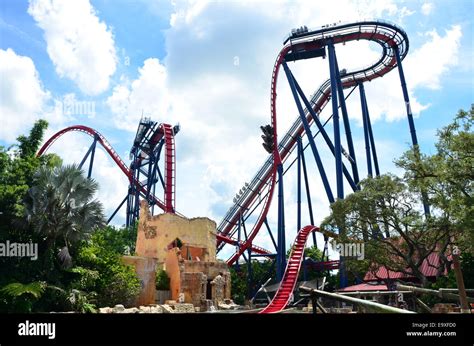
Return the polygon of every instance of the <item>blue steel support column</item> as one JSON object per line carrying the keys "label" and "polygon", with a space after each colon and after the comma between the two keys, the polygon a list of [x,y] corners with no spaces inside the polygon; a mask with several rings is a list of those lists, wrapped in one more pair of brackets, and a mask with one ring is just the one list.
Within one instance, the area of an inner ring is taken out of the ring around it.
{"label": "blue steel support column", "polygon": [[[301,157],[303,172],[305,184],[306,195],[310,220],[310,224],[314,226],[314,220],[312,206],[311,196],[309,186],[308,176],[306,166],[305,157],[303,148],[302,143],[299,143],[300,147],[298,149],[301,153]],[[317,246],[316,232],[312,232],[313,242],[313,244],[316,248]]]}
{"label": "blue steel support column", "polygon": [[78,167],[79,167],[81,170],[83,166],[90,154],[91,156],[88,173],[88,178],[90,178],[92,172],[92,168],[91,167],[93,164],[94,157],[96,145],[98,138],[97,136],[94,136],[93,142],[91,145],[83,158]]}
{"label": "blue steel support column", "polygon": [[334,141],[335,152],[336,170],[337,194],[337,199],[344,199],[343,184],[342,154],[341,149],[340,130],[339,123],[338,104],[337,89],[336,60],[334,46],[331,41],[328,45],[329,64],[330,68],[331,88],[331,96],[333,115]]}
{"label": "blue steel support column", "polygon": [[[301,166],[302,144],[302,140],[300,136],[298,136],[297,141],[297,233],[301,228]],[[303,273],[304,281],[306,281],[306,271],[305,260],[306,258],[304,254],[303,256]]]}
{"label": "blue steel support column", "polygon": [[277,264],[277,281],[280,282],[283,277],[286,265],[286,255],[285,232],[284,204],[283,174],[283,166],[281,163],[277,166],[278,182],[278,241]]}
{"label": "blue steel support column", "polygon": [[[375,143],[371,124],[370,115],[369,113],[367,99],[365,98],[366,114],[367,118],[366,117],[369,136],[371,147],[372,154],[375,171],[376,176],[380,176],[380,172],[378,163],[378,159],[376,151]],[[365,97],[365,93],[364,92],[364,97]]]}
{"label": "blue steel support column", "polygon": [[110,222],[121,208],[125,202],[126,202],[128,198],[128,193],[126,196],[108,219],[106,224],[108,225]]}
{"label": "blue steel support column", "polygon": [[300,116],[314,156],[327,196],[330,203],[333,203],[335,200],[328,180],[318,151],[314,140],[313,135],[306,118],[298,96],[295,85],[295,82],[287,65],[285,61],[282,63],[289,83],[297,106]]}
{"label": "blue steel support column", "polygon": [[359,86],[360,97],[361,103],[362,114],[364,134],[366,154],[368,176],[372,177],[373,176],[372,169],[372,165],[369,134],[367,116],[367,109],[366,104],[365,89],[363,83],[360,83]]}
{"label": "blue steel support column", "polygon": [[278,247],[271,230],[268,224],[267,218],[265,216],[264,222],[267,230],[269,234],[273,244],[276,252],[278,252]]}
{"label": "blue steel support column", "polygon": [[417,146],[418,144],[416,132],[412,113],[410,103],[409,97],[408,93],[404,74],[400,56],[398,48],[395,48],[395,52],[400,79],[405,103],[406,109],[409,125],[411,137],[413,146]]}
{"label": "blue steel support column", "polygon": [[152,176],[154,169],[154,164],[155,162],[153,153],[151,153],[148,159],[148,163],[147,182],[147,192],[145,197],[148,201],[152,188],[153,180],[153,176]]}
{"label": "blue steel support column", "polygon": [[94,161],[96,145],[97,141],[97,137],[95,137],[92,146],[91,156],[90,161],[88,173],[88,178],[91,178],[93,165]]}
{"label": "blue steel support column", "polygon": [[[319,132],[322,135],[332,154],[335,155],[335,148],[332,142],[319,118],[313,109],[310,103],[307,99],[298,83],[290,71],[297,91],[301,98],[306,108],[309,112],[318,128]],[[342,162],[342,167],[343,173],[354,192],[357,190],[357,187],[349,172]]]}
{"label": "blue steel support column", "polygon": [[335,56],[336,69],[337,83],[339,103],[341,107],[341,111],[343,118],[343,120],[348,147],[349,153],[351,160],[350,159],[353,174],[353,178],[355,183],[358,187],[359,181],[359,177],[356,158],[353,142],[349,119],[343,90],[342,83],[340,75],[339,68],[337,61],[337,57]]}
{"label": "blue steel support column", "polygon": [[301,228],[301,154],[300,149],[302,145],[302,140],[300,136],[298,136],[297,141],[297,227],[296,231],[298,232]]}
{"label": "blue steel support column", "polygon": [[[411,108],[410,103],[406,82],[403,69],[399,52],[398,47],[396,47],[395,52],[400,79],[406,108],[412,142],[415,152],[418,156],[419,151],[418,142],[415,127],[414,121]],[[430,209],[427,201],[428,197],[425,191],[422,191],[423,204],[424,208],[424,212],[425,216],[430,216]]]}
{"label": "blue steel support column", "polygon": [[236,247],[236,251],[238,251],[240,247],[241,237],[241,222],[242,218],[241,214],[240,214],[238,222],[238,234]]}
{"label": "blue steel support column", "polygon": [[[134,223],[136,220],[138,216],[139,210],[139,203],[140,192],[138,188],[137,187],[135,191],[134,202],[134,206],[132,222]],[[140,181],[140,165],[136,170],[136,181]]]}
{"label": "blue steel support column", "polygon": [[[343,182],[342,158],[339,120],[338,107],[337,92],[337,79],[338,81],[336,70],[336,56],[334,46],[332,42],[329,42],[328,46],[328,50],[331,84],[331,95],[333,114],[334,141],[335,151],[336,171],[337,193],[337,199],[344,199]],[[340,279],[340,287],[347,287],[347,277],[343,257],[340,261],[339,275]]]}
{"label": "blue steel support column", "polygon": [[[253,294],[252,290],[253,274],[251,261],[252,259],[251,250],[250,246],[247,251],[248,255],[247,261],[248,271],[247,280],[248,278],[248,297],[250,298]],[[246,229],[245,222],[242,217],[242,214],[241,216],[240,216],[242,219],[241,223],[243,227],[245,239],[246,243],[248,241],[248,237]]]}

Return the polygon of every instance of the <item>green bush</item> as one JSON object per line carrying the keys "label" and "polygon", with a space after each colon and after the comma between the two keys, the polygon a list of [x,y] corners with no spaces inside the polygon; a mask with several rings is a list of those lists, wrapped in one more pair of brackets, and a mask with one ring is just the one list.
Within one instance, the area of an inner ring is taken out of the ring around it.
{"label": "green bush", "polygon": [[159,290],[169,290],[170,288],[170,280],[165,270],[159,269],[161,270],[157,270],[156,275],[156,289]]}
{"label": "green bush", "polygon": [[98,306],[112,306],[118,304],[130,305],[139,294],[141,287],[140,281],[137,277],[133,267],[123,264],[122,259],[122,253],[118,252],[120,246],[116,243],[110,241],[111,228],[106,228],[98,231],[93,235],[90,242],[81,247],[79,251],[77,263],[78,266],[71,270],[76,276],[73,286],[84,290],[96,292],[95,304]]}
{"label": "green bush", "polygon": [[4,305],[1,311],[21,313],[28,313],[32,311],[34,303],[45,293],[46,283],[37,281],[28,284],[24,284],[17,282],[9,284],[0,289],[0,305]]}

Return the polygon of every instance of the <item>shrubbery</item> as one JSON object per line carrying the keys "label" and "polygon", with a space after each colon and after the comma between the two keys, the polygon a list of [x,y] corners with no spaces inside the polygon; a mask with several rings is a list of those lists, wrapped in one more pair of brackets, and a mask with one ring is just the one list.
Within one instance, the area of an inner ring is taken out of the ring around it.
{"label": "shrubbery", "polygon": [[156,289],[159,290],[169,290],[170,288],[170,280],[167,274],[163,269],[159,269],[156,273]]}

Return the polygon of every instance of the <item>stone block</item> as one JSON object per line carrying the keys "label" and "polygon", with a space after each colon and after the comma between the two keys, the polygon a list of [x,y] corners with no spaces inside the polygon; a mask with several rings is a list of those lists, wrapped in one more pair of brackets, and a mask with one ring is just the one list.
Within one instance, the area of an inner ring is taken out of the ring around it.
{"label": "stone block", "polygon": [[195,313],[194,307],[193,304],[189,304],[183,303],[185,304],[178,304],[174,305],[174,312],[177,313]]}
{"label": "stone block", "polygon": [[165,304],[161,305],[161,306],[163,313],[174,313],[174,310],[170,305]]}

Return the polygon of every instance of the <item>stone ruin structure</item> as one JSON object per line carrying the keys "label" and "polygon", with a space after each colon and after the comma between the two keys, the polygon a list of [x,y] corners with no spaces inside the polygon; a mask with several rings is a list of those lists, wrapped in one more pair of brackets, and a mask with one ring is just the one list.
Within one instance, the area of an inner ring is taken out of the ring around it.
{"label": "stone ruin structure", "polygon": [[146,201],[141,201],[136,244],[136,256],[124,256],[124,262],[134,266],[137,274],[142,283],[142,289],[136,305],[149,305],[155,303],[155,274],[157,269],[164,269],[170,279],[170,291],[171,299],[179,303],[190,303],[204,311],[209,310],[211,306],[217,307],[231,304],[231,288],[230,273],[226,263],[216,259],[216,223],[208,218],[204,217],[189,219],[176,214],[166,213],[152,216],[149,211],[149,207]]}

